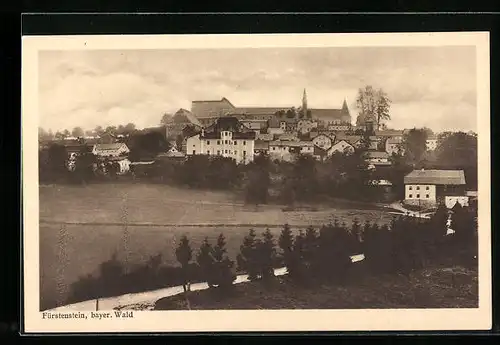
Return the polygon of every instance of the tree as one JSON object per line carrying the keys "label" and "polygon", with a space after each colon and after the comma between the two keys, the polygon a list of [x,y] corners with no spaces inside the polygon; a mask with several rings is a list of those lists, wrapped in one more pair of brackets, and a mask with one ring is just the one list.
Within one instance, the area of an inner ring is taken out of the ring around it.
{"label": "tree", "polygon": [[249,280],[256,280],[260,278],[260,273],[258,261],[259,261],[258,254],[258,248],[260,244],[260,240],[256,239],[256,234],[254,229],[250,229],[248,235],[244,237],[242,245],[240,247],[240,252],[237,256],[237,262],[238,270],[246,272]]}
{"label": "tree", "polygon": [[270,184],[270,160],[268,154],[258,154],[254,159],[254,161],[247,165],[248,171],[247,173],[248,177],[248,181],[246,191],[246,201],[250,203],[261,204],[267,203],[269,192],[268,192]]}
{"label": "tree", "polygon": [[450,226],[455,232],[453,235],[454,240],[453,242],[460,255],[467,257],[468,261],[472,261],[473,256],[477,255],[478,251],[477,228],[478,230],[477,221],[477,215],[469,207],[463,207],[457,202],[452,209],[451,222]]}
{"label": "tree", "polygon": [[258,248],[259,268],[260,274],[263,280],[267,281],[271,280],[274,276],[274,270],[273,266],[276,261],[276,250],[273,236],[269,229],[265,229],[267,230],[262,234],[262,240]]}
{"label": "tree", "polygon": [[466,181],[468,188],[475,189],[477,188],[477,163],[478,159],[477,144],[477,136],[471,133],[457,132],[453,133],[449,132],[439,134],[438,139],[438,146],[436,152],[438,165],[450,169],[463,169],[466,176]]}
{"label": "tree", "polygon": [[215,261],[212,255],[213,253],[213,249],[211,245],[208,241],[208,239],[206,236],[204,240],[200,247],[197,256],[197,263],[200,269],[202,276],[208,284],[210,288],[215,287],[212,279],[213,275],[213,270]]}
{"label": "tree", "polygon": [[80,127],[74,127],[71,133],[72,136],[77,138],[79,137],[83,137],[84,135],[84,130]]}
{"label": "tree", "polygon": [[212,279],[211,280],[213,285],[218,287],[221,291],[227,291],[232,286],[236,276],[233,271],[234,262],[230,260],[227,254],[226,243],[224,235],[222,233],[217,237],[217,242],[212,251],[213,265]]}
{"label": "tree", "polygon": [[103,134],[106,131],[100,126],[96,126],[94,130],[94,133],[99,136]]}
{"label": "tree", "polygon": [[390,115],[389,111],[391,102],[386,93],[381,89],[375,89],[369,85],[362,89],[358,89],[358,95],[356,99],[356,104],[359,111],[357,121],[357,125],[363,125],[368,117],[372,117],[375,121],[378,130],[383,120],[390,120]]}
{"label": "tree", "polygon": [[413,128],[403,135],[403,140],[404,156],[408,162],[414,165],[419,163],[422,159],[423,156],[426,151],[427,141],[428,135],[426,131],[422,129]]}
{"label": "tree", "polygon": [[285,224],[283,229],[280,234],[278,241],[278,245],[280,248],[282,252],[283,261],[284,265],[288,268],[288,265],[290,262],[291,257],[293,249],[293,234],[289,225]]}
{"label": "tree", "polygon": [[173,120],[173,115],[169,113],[164,113],[161,118],[160,123],[161,125],[165,125],[171,123]]}
{"label": "tree", "polygon": [[183,286],[184,292],[190,291],[190,287],[189,285],[190,281],[189,272],[189,264],[192,258],[192,250],[189,241],[185,235],[183,235],[180,240],[180,242],[176,250],[176,256],[177,260],[181,265],[182,272],[183,276]]}
{"label": "tree", "polygon": [[127,123],[124,127],[124,134],[129,134],[133,133],[136,129],[136,125],[132,123]]}

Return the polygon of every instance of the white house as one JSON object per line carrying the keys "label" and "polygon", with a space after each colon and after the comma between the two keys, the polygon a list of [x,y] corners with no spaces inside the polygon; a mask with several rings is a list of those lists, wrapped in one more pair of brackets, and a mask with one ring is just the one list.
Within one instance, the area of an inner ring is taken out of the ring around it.
{"label": "white house", "polygon": [[415,205],[435,205],[439,203],[443,203],[452,207],[457,201],[464,205],[468,203],[468,198],[465,191],[465,176],[463,170],[422,170],[413,171],[404,177],[405,191],[405,203]]}
{"label": "white house", "polygon": [[108,144],[95,144],[93,147],[92,153],[97,156],[102,157],[118,157],[122,156],[127,155],[130,151],[126,144],[124,143],[112,143]]}
{"label": "white house", "polygon": [[328,156],[332,155],[336,152],[347,153],[351,154],[354,153],[355,149],[353,145],[344,140],[340,140],[332,146],[331,147],[328,151]]}
{"label": "white house", "polygon": [[310,141],[273,141],[269,143],[269,154],[272,160],[276,160],[275,159],[287,161],[291,161],[299,154],[314,155],[314,144]]}
{"label": "white house", "polygon": [[242,126],[236,118],[232,117],[223,117],[218,119],[213,125],[206,129],[199,134],[189,137],[186,143],[186,153],[188,156],[193,155],[207,155],[227,157],[233,159],[238,163],[242,163],[246,164],[253,161],[254,158],[255,132],[251,131],[246,132],[242,130]]}
{"label": "white house", "polygon": [[432,151],[436,150],[438,144],[438,140],[436,136],[429,136],[426,140],[426,150],[428,151]]}
{"label": "white house", "polygon": [[330,149],[333,145],[335,138],[325,134],[319,134],[312,139],[313,144],[318,147],[324,150],[326,150]]}

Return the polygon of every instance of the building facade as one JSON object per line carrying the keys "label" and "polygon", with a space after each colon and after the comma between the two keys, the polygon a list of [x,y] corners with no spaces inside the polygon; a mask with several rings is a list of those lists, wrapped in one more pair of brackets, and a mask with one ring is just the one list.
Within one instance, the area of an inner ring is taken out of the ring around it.
{"label": "building facade", "polygon": [[186,152],[187,156],[196,155],[220,156],[234,159],[239,164],[246,164],[252,162],[254,158],[256,133],[252,131],[248,131],[235,117],[224,117],[216,120],[215,124],[203,130],[198,134],[187,138],[186,145]]}
{"label": "building facade", "polygon": [[460,200],[461,203],[465,203],[463,199],[467,198],[465,188],[465,176],[463,170],[415,170],[404,177],[405,191],[405,203],[413,205],[428,206],[433,206],[437,204],[445,204],[447,207],[454,200]]}

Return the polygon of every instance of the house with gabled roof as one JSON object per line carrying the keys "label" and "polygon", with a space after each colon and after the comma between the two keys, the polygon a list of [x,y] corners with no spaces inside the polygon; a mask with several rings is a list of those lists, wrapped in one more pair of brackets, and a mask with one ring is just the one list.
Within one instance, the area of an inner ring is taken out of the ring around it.
{"label": "house with gabled roof", "polygon": [[110,144],[95,144],[92,150],[93,154],[99,157],[121,157],[126,155],[131,152],[125,143],[112,143]]}
{"label": "house with gabled roof", "polygon": [[453,207],[457,201],[463,205],[468,204],[468,197],[466,194],[466,184],[465,175],[463,170],[428,170],[422,169],[420,170],[414,170],[404,177],[405,191],[405,203],[413,205],[429,206],[433,206],[437,204],[444,204],[449,208]]}
{"label": "house with gabled roof", "polygon": [[339,140],[341,141],[338,141],[327,150],[329,156],[333,155],[336,152],[344,153],[346,154],[350,154],[354,153],[355,149],[355,147],[348,142],[344,140]]}

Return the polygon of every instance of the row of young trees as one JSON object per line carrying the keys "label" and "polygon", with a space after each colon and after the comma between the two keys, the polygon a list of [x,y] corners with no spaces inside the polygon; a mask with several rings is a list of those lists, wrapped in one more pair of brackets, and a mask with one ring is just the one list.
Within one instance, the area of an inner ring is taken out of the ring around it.
{"label": "row of young trees", "polygon": [[[268,228],[259,236],[252,228],[244,238],[234,262],[228,255],[226,240],[222,233],[213,244],[206,237],[195,252],[187,236],[182,236],[177,246],[175,253],[179,266],[161,266],[161,255],[152,256],[146,263],[127,270],[115,256],[110,260],[101,264],[99,277],[87,276],[74,283],[67,303],[182,284],[186,293],[190,291],[191,283],[207,281],[209,288],[223,296],[230,296],[237,273],[247,273],[249,280],[270,284],[275,280],[274,268],[287,267],[286,279],[292,283],[307,286],[319,284],[342,284],[355,281],[365,275],[398,274],[406,275],[413,271],[441,263],[456,265],[477,265],[478,248],[477,235],[477,209],[458,205],[452,209],[451,228],[456,232],[447,235],[448,210],[442,205],[430,220],[401,217],[392,221],[389,225],[366,222],[362,225],[355,219],[350,227],[337,221],[318,228],[310,227],[305,230],[293,231],[289,225],[285,225],[277,239]],[[359,263],[353,263],[351,256],[364,253],[364,259]]]}

